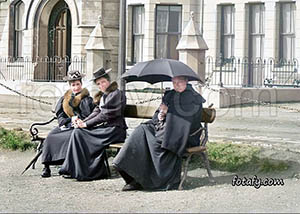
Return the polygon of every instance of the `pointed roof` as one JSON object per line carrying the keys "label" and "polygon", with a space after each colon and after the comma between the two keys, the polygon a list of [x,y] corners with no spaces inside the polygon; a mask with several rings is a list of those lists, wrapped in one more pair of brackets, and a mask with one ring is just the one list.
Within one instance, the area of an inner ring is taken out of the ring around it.
{"label": "pointed roof", "polygon": [[199,30],[194,20],[194,12],[191,12],[191,17],[188,23],[183,32],[179,42],[176,48],[178,50],[192,49],[195,50],[208,50],[208,47]]}
{"label": "pointed roof", "polygon": [[86,50],[112,50],[113,48],[112,44],[111,43],[106,35],[102,22],[102,19],[100,15],[98,18],[98,20],[99,20],[96,26],[90,35],[87,43],[85,47]]}

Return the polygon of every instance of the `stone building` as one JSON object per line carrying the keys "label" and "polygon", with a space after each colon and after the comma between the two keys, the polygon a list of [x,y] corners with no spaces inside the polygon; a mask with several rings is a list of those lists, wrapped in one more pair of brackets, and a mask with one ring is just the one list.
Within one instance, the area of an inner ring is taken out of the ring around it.
{"label": "stone building", "polygon": [[201,10],[202,0],[127,0],[127,45],[127,60],[128,64],[134,64],[137,62],[149,60],[156,58],[167,58],[178,59],[179,55],[176,49],[183,30],[190,20],[190,14],[193,10],[195,18],[194,19],[196,24],[200,26],[202,16],[201,15]]}
{"label": "stone building", "polygon": [[211,0],[206,2],[204,13],[204,36],[209,47],[208,55],[216,57],[222,53],[224,58],[236,57],[263,58],[270,58],[291,60],[295,58],[300,59],[300,28],[296,26],[300,19],[300,1],[270,0],[259,1],[253,0]]}
{"label": "stone building", "polygon": [[[300,1],[290,0],[152,0],[127,0],[126,15],[126,68],[128,69],[138,62],[159,58],[165,58],[180,59],[178,43],[183,34],[190,21],[190,12],[194,12],[193,21],[199,32],[208,49],[202,56],[206,56],[206,61],[202,62],[198,72],[206,72],[203,76],[211,79],[209,85],[234,90],[230,93],[246,96],[244,91],[255,89],[255,95],[251,92],[249,96],[256,99],[262,94],[256,88],[266,90],[270,87],[274,87],[265,93],[262,100],[283,101],[291,101],[300,100],[298,91],[291,88],[300,86],[299,64],[297,60],[300,56],[300,29],[297,24],[300,19]],[[60,81],[70,66],[76,67],[76,62],[72,61],[68,62],[60,59],[57,62],[55,57],[85,57],[94,51],[106,51],[110,54],[98,54],[105,65],[113,67],[113,73],[117,78],[118,62],[119,30],[119,14],[120,0],[0,0],[0,45],[1,57],[13,57],[3,63],[3,59],[0,59],[0,80],[30,80],[49,81]],[[97,58],[92,58],[92,62],[84,59],[79,66],[80,70],[91,75],[93,64],[98,62]],[[93,44],[103,40],[105,36],[105,41],[112,43],[105,48],[94,50]],[[32,58],[30,73],[24,72],[26,57]],[[94,30],[100,14],[102,18],[102,25],[98,25],[99,30]],[[226,105],[243,102],[229,98]],[[46,63],[42,60],[35,61],[37,57],[43,59],[55,58]],[[283,86],[291,87],[281,91],[272,89]],[[179,50],[186,50],[181,45]],[[21,89],[26,86],[17,86]],[[145,87],[145,83],[140,86]]]}
{"label": "stone building", "polygon": [[[113,71],[117,71],[118,40],[119,18],[119,0],[23,0],[0,0],[0,47],[1,57],[10,57],[9,62],[9,67],[14,67],[18,61],[20,67],[22,62],[32,61],[34,68],[33,80],[58,81],[65,75],[67,68],[71,63],[75,56],[78,59],[85,59],[87,53],[85,46],[91,33],[95,27],[98,21],[98,16],[102,16],[103,25],[113,47],[110,60]],[[63,63],[53,63],[55,68],[43,68],[45,63],[48,65],[51,58],[58,61],[63,60]],[[56,69],[57,65],[63,67],[62,69]],[[29,63],[23,63],[25,67]],[[52,76],[49,80],[49,72]],[[6,68],[1,71],[5,72]]]}

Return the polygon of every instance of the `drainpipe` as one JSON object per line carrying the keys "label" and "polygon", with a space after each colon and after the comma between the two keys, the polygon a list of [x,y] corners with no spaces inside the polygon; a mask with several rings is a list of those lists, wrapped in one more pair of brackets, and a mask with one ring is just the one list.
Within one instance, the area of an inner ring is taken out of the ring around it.
{"label": "drainpipe", "polygon": [[120,0],[120,4],[119,31],[119,41],[118,60],[118,77],[120,78],[119,81],[120,90],[125,90],[125,82],[122,78],[121,80],[121,76],[125,71],[126,65],[125,61],[126,55],[126,0]]}

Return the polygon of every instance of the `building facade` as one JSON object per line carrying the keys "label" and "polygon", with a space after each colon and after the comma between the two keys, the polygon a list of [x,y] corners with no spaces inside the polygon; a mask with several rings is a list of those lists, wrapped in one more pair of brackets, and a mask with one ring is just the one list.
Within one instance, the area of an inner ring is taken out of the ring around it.
{"label": "building facade", "polygon": [[300,57],[300,28],[296,25],[300,20],[300,1],[281,1],[269,0],[261,1],[223,0],[213,0],[205,3],[204,18],[204,37],[209,47],[208,55],[216,57],[222,54],[225,59],[233,57],[247,57],[251,59],[260,58],[270,58],[290,60]]}
{"label": "building facade", "polygon": [[182,32],[190,19],[190,13],[194,11],[195,21],[197,24],[201,24],[201,7],[202,1],[198,0],[127,0],[128,9],[127,18],[127,61],[129,65],[137,63],[137,62],[150,60],[156,58],[167,58],[178,59],[178,52],[176,48]]}
{"label": "building facade", "polygon": [[[1,57],[9,57],[8,63],[2,65],[6,67],[1,69],[3,76],[9,77],[5,72],[10,69],[10,73],[16,73],[12,69],[22,66],[22,62],[31,61],[34,70],[31,75],[34,80],[60,81],[65,74],[75,56],[79,59],[85,59],[86,53],[85,46],[93,29],[94,29],[98,21],[98,16],[102,16],[103,24],[113,46],[111,54],[111,65],[116,73],[117,69],[119,14],[119,0],[37,0],[0,0],[0,45]],[[51,68],[51,62],[62,61],[66,63],[53,63],[55,68]],[[23,67],[29,65],[29,63],[24,63]],[[58,69],[60,65],[63,69]]]}
{"label": "building facade", "polygon": [[201,29],[202,18],[203,16],[203,36],[208,45],[209,49],[207,55],[217,57],[221,55],[226,59],[230,59],[231,57],[266,58],[272,57],[278,59],[284,59],[289,60],[300,57],[300,35],[300,29],[296,24],[300,19],[300,1],[272,0],[261,1],[251,0],[216,0],[204,1],[204,7],[201,0],[181,0],[177,1],[169,0],[158,1],[150,0],[128,0],[127,33],[127,61],[134,63],[140,61],[163,57],[172,58],[178,58],[178,54],[175,47],[180,37],[182,31],[186,25],[189,19],[191,10],[195,12],[195,19]]}
{"label": "building facade", "polygon": [[178,52],[176,48],[182,32],[189,19],[191,10],[195,12],[195,20],[201,30],[202,35],[209,48],[205,55],[212,58],[207,63],[207,75],[215,71],[214,79],[220,79],[220,69],[224,74],[224,85],[251,86],[260,87],[267,81],[271,81],[275,85],[292,85],[300,80],[298,70],[298,60],[300,56],[300,29],[297,24],[300,19],[300,1],[272,0],[259,1],[253,0],[206,0],[202,1],[184,0],[180,1],[166,0],[160,1],[144,0],[128,0],[127,33],[127,61],[129,65],[138,62],[158,58],[169,58],[178,59]]}
{"label": "building facade", "polygon": [[[139,62],[159,58],[179,59],[179,54],[176,48],[183,32],[189,21],[191,12],[194,12],[194,21],[207,45],[205,68],[206,77],[210,79],[210,85],[245,88],[262,88],[278,86],[300,87],[299,61],[300,55],[300,28],[297,24],[300,20],[300,1],[290,0],[146,0],[127,0],[126,17],[126,61],[127,69]],[[11,57],[4,63],[0,60],[0,79],[23,79],[14,75],[19,74],[24,75],[24,58],[28,57],[32,59],[30,71],[33,71],[25,79],[44,81],[60,81],[70,67],[77,63],[61,61],[56,62],[55,57],[62,58],[83,57],[87,55],[86,45],[90,35],[97,23],[99,14],[102,16],[103,28],[113,47],[108,58],[117,79],[118,61],[119,31],[119,14],[120,0],[0,0],[0,49],[2,57]],[[45,64],[43,60],[35,61],[36,58],[46,58],[54,58],[55,59]],[[84,60],[85,65],[79,65],[81,71],[86,72],[86,65],[89,61]],[[140,87],[149,87],[146,83]]]}

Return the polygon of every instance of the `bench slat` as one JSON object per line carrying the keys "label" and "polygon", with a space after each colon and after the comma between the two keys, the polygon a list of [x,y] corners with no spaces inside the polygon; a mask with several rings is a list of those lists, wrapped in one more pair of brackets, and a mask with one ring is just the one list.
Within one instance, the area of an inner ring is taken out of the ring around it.
{"label": "bench slat", "polygon": [[136,118],[151,119],[157,108],[152,106],[144,106],[130,105],[126,105],[124,115],[125,117]]}
{"label": "bench slat", "polygon": [[110,143],[109,148],[112,148],[121,149],[124,143],[117,143],[115,144],[111,144]]}
{"label": "bench slat", "polygon": [[[186,153],[197,153],[202,152],[206,150],[206,146],[194,146],[196,147],[191,147],[186,149]],[[111,144],[110,143],[109,148],[120,149],[121,149],[124,144],[125,143],[114,143],[116,144]]]}
{"label": "bench slat", "polygon": [[202,152],[206,150],[206,147],[204,146],[194,146],[196,147],[191,147],[186,149],[186,152],[189,153],[195,153]]}
{"label": "bench slat", "polygon": [[[126,105],[124,115],[125,117],[132,118],[151,119],[157,109],[157,107],[150,106],[132,105]],[[201,122],[211,123],[215,120],[216,114],[216,110],[213,108],[203,108],[202,113],[202,120]]]}

